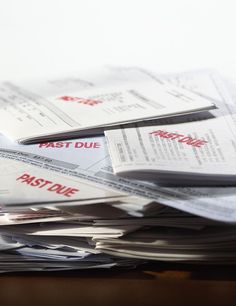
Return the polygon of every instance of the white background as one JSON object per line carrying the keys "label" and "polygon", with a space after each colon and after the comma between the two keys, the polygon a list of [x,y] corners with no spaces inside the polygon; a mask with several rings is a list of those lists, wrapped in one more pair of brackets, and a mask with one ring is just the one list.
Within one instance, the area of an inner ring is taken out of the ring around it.
{"label": "white background", "polygon": [[42,0],[0,0],[0,79],[8,79],[12,77],[52,74],[61,74],[65,72],[78,71],[82,68],[105,65],[136,65],[151,68],[158,72],[173,72],[198,68],[216,68],[225,74],[236,78],[236,1],[224,0],[165,0],[161,1],[155,0]]}

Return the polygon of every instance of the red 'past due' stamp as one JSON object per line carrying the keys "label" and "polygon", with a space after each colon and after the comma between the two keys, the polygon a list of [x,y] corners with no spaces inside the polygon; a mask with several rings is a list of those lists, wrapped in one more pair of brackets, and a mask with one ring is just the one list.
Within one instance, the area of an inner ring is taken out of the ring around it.
{"label": "red 'past due' stamp", "polygon": [[58,99],[66,102],[74,102],[79,103],[85,105],[91,106],[95,106],[102,103],[102,101],[91,99],[77,97],[71,96],[61,96],[63,97],[59,97]]}

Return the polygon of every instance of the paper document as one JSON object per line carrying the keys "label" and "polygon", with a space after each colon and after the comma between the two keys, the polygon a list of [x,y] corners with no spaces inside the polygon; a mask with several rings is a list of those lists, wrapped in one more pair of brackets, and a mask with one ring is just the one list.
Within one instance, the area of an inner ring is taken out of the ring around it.
{"label": "paper document", "polygon": [[[42,162],[37,164],[38,168],[32,165],[33,159],[28,159],[28,161],[24,163],[11,159],[17,159],[17,153],[9,154],[7,160],[0,157],[0,168],[1,172],[0,177],[1,181],[0,192],[0,197],[1,205],[34,205],[39,204],[44,205],[54,203],[62,204],[66,202],[72,205],[77,205],[84,204],[85,201],[89,200],[95,202],[117,199],[124,195],[124,193],[114,190],[109,189],[104,186],[92,183],[87,180],[81,179],[77,177],[66,176],[61,173],[57,173],[54,171],[48,171],[46,165]],[[39,166],[45,165],[45,169]],[[37,156],[35,156],[35,160],[37,160]]]}
{"label": "paper document", "polygon": [[[115,173],[125,177],[158,181],[175,182],[176,184],[191,183],[207,185],[212,184],[218,184],[222,185],[235,184],[236,176],[236,127],[234,123],[236,120],[236,114],[234,117],[226,116],[205,120],[204,124],[200,121],[194,122],[146,127],[114,130],[106,132],[107,139],[113,167]],[[204,181],[198,181],[204,179]]]}
{"label": "paper document", "polygon": [[129,82],[103,87],[92,87],[88,89],[61,90],[50,92],[52,84],[38,81],[37,88],[32,88],[31,82],[17,82],[14,84],[7,82],[0,84],[0,113],[1,119],[0,126],[0,130],[11,139],[24,143],[37,142],[44,140],[59,138],[67,138],[91,134],[101,133],[105,127],[151,119],[202,111],[214,108],[214,103],[208,99],[183,88],[168,83],[160,80],[154,80],[150,78],[144,82]]}

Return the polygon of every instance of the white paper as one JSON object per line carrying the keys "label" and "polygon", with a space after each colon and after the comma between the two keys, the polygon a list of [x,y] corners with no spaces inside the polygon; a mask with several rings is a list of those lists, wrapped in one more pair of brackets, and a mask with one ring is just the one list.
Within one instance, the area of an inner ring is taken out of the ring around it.
{"label": "white paper", "polygon": [[108,126],[133,122],[160,117],[172,116],[187,113],[202,111],[214,107],[213,102],[206,98],[182,88],[157,79],[153,80],[149,76],[145,82],[129,82],[103,87],[95,87],[87,89],[66,90],[62,92],[60,88],[56,91],[51,92],[52,83],[38,82],[37,88],[32,88],[31,82],[21,84],[18,82],[14,84],[6,82],[0,85],[0,113],[1,119],[0,126],[0,130],[10,138],[21,142],[36,141],[44,139],[48,139],[53,135],[59,137],[82,135],[83,130],[87,132]]}
{"label": "white paper", "polygon": [[1,182],[0,191],[0,198],[1,204],[30,204],[45,203],[43,204],[54,202],[63,204],[66,202],[79,205],[80,201],[91,199],[92,201],[107,198],[113,199],[122,195],[119,191],[103,188],[105,187],[92,184],[87,181],[78,178],[65,176],[60,173],[58,174],[39,167],[32,166],[29,159],[28,163],[24,163],[17,161],[0,158],[0,167],[1,171],[0,178]]}
{"label": "white paper", "polygon": [[[127,177],[132,177],[138,179],[158,180],[163,179],[170,182],[170,179],[177,180],[177,184],[182,182],[180,174],[184,178],[199,180],[199,177],[205,178],[202,184],[208,185],[210,183],[225,185],[230,183],[234,184],[236,177],[236,124],[236,116],[223,116],[216,118],[186,123],[132,128],[107,131],[106,134],[113,167],[115,173]],[[202,182],[196,181],[197,186]]]}

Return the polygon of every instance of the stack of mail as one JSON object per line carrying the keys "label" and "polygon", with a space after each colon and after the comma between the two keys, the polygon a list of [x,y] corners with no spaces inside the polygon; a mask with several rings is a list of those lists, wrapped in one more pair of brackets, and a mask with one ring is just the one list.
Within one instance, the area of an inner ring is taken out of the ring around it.
{"label": "stack of mail", "polygon": [[14,80],[0,84],[0,195],[1,203],[0,226],[0,271],[63,270],[89,268],[132,267],[149,260],[156,260],[222,264],[235,263],[236,247],[235,232],[236,211],[235,207],[236,191],[236,137],[235,133],[236,115],[236,85],[223,79],[214,71],[201,71],[169,76],[158,76],[139,68],[106,68],[99,72],[50,80]]}

